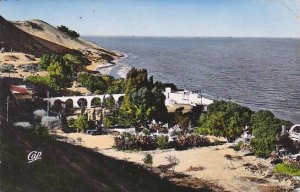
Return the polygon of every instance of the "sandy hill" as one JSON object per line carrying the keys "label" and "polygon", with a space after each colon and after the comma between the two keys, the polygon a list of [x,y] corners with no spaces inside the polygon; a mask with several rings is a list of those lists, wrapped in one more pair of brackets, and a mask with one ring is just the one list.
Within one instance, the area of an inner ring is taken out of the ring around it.
{"label": "sandy hill", "polygon": [[[2,52],[4,47],[4,51],[7,55],[11,50],[15,53],[29,54],[35,56],[36,58],[40,57],[43,53],[51,53],[62,54],[79,51],[89,59],[91,63],[89,70],[95,70],[98,65],[101,64],[106,63],[119,58],[123,56],[121,53],[115,52],[89,42],[83,39],[79,38],[73,38],[61,31],[57,28],[45,22],[40,20],[18,21],[8,21],[0,15],[0,51]],[[1,53],[0,56],[0,63],[6,62],[14,64],[17,62],[3,58],[5,55]],[[24,61],[19,58],[18,62],[24,63]]]}
{"label": "sandy hill", "polygon": [[[42,39],[36,38],[28,34],[16,27],[10,22],[5,20],[4,18],[0,16],[0,51],[3,47],[5,51],[23,52],[21,53],[31,54],[37,57],[38,57],[45,53],[49,53],[53,52],[58,53],[63,52],[67,52],[71,51],[71,49],[64,47],[58,45],[52,42],[47,42],[47,41]],[[45,46],[42,42],[46,42],[50,45],[51,45],[52,49],[49,47]]]}
{"label": "sandy hill", "polygon": [[46,22],[39,20],[32,20],[28,21],[18,21],[12,22],[16,27],[29,34],[40,43],[48,48],[53,49],[52,44],[48,44],[49,41],[57,45],[59,45],[68,49],[74,49],[81,52],[85,55],[92,61],[99,61],[103,60],[106,61],[110,61],[119,57],[123,55],[122,54],[109,50],[97,45],[84,40],[80,38],[73,38],[62,32],[57,28],[51,25]]}

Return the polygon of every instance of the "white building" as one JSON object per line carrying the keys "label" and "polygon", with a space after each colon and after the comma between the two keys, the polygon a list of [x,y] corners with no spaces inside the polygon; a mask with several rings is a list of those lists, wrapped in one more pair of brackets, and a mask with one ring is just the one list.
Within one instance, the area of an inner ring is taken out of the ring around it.
{"label": "white building", "polygon": [[203,97],[201,93],[194,93],[190,91],[184,90],[185,91],[180,91],[172,92],[171,88],[167,87],[165,90],[164,95],[166,96],[165,105],[168,106],[174,105],[177,104],[185,104],[194,106],[197,105],[202,105],[206,106],[214,102],[213,101],[213,100],[206,98]]}

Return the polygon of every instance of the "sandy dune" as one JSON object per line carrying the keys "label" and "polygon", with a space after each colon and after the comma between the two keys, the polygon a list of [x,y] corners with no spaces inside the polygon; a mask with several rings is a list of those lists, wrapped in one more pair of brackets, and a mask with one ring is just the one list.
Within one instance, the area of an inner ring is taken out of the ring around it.
{"label": "sandy dune", "polygon": [[[236,152],[232,149],[228,147],[231,145],[226,143],[222,145],[190,149],[182,151],[176,151],[172,149],[168,150],[160,150],[148,151],[153,157],[153,166],[168,164],[166,157],[169,156],[174,156],[178,158],[180,162],[178,166],[175,167],[175,171],[184,173],[199,178],[203,178],[214,181],[230,191],[259,191],[260,185],[278,185],[287,186],[290,184],[286,182],[277,183],[279,182],[271,179],[267,179],[268,184],[260,184],[250,180],[251,178],[264,179],[262,175],[252,173],[246,170],[243,164],[247,163],[256,164],[260,163],[267,166],[271,171],[272,167],[269,161],[251,156],[245,156],[240,152]],[[93,148],[97,147],[99,152],[112,157],[143,164],[143,159],[146,152],[128,152],[118,151],[112,148],[113,144],[113,136],[109,135],[93,136],[81,133],[69,133],[71,134],[59,133],[63,136],[74,139],[81,138],[82,140],[81,146],[82,145],[89,148]],[[234,157],[243,157],[240,159],[231,161],[223,157],[228,154]],[[190,166],[197,167],[203,167],[203,170],[195,171],[188,171]]]}
{"label": "sandy dune", "polygon": [[67,35],[48,23],[40,20],[31,20],[29,21],[17,21],[13,22],[16,27],[27,33],[31,35],[40,43],[47,47],[54,49],[58,49],[48,43],[51,42],[66,48],[76,50],[82,53],[91,61],[90,65],[85,68],[91,71],[95,71],[98,66],[105,63],[112,61],[123,56],[122,54],[111,50],[109,50],[100,46],[87,41],[81,38],[72,38]]}
{"label": "sandy dune", "polygon": [[[41,20],[19,21],[12,22],[6,20],[0,16],[0,64],[12,64],[15,66],[25,64],[34,64],[38,63],[39,57],[46,53],[64,54],[74,52],[81,52],[91,63],[85,68],[90,71],[96,71],[96,68],[102,64],[110,62],[123,56],[121,53],[109,50],[80,38],[72,38],[55,27]],[[31,74],[17,70],[12,76],[17,77],[25,77]],[[5,73],[1,73],[1,76],[8,76]],[[32,60],[29,61],[27,56],[32,57]]]}

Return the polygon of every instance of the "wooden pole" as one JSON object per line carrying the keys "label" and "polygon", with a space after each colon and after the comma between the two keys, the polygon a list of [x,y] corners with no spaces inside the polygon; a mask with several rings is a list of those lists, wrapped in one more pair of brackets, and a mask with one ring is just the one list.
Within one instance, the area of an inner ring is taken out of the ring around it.
{"label": "wooden pole", "polygon": [[9,96],[7,96],[7,115],[6,120],[8,124],[9,118],[9,113],[8,115],[9,111]]}

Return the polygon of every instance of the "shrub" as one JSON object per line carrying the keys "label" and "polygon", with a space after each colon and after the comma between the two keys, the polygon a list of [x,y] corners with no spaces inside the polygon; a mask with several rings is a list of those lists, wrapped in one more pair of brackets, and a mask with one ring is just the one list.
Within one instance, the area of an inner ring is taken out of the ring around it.
{"label": "shrub", "polygon": [[252,128],[252,132],[255,138],[251,140],[250,144],[252,149],[255,154],[261,157],[268,157],[275,148],[276,139],[276,135],[278,130],[281,126],[281,121],[277,118],[269,111],[265,110],[261,110],[252,115],[251,120]]}
{"label": "shrub", "polygon": [[13,125],[17,127],[27,128],[31,128],[32,127],[30,123],[28,122],[15,122]]}
{"label": "shrub", "polygon": [[236,151],[240,151],[244,144],[244,142],[240,141],[232,148]]}
{"label": "shrub", "polygon": [[67,27],[63,25],[59,26],[56,27],[62,32],[65,33],[71,37],[74,38],[78,38],[80,36],[79,33],[75,32],[77,31],[71,30]]}
{"label": "shrub", "polygon": [[153,158],[151,154],[147,153],[146,152],[144,159],[143,157],[143,162],[147,165],[148,165],[152,166],[153,162]]}
{"label": "shrub", "polygon": [[159,149],[167,149],[169,146],[168,141],[168,137],[164,136],[160,136],[158,137],[156,142]]}
{"label": "shrub", "polygon": [[209,146],[211,143],[207,137],[200,136],[200,135],[193,134],[191,135],[184,135],[180,136],[174,140],[174,146],[176,150],[183,150],[192,147]]}
{"label": "shrub", "polygon": [[57,117],[51,116],[43,116],[41,120],[41,125],[51,130],[57,129],[60,128],[61,124],[61,120]]}
{"label": "shrub", "polygon": [[251,146],[251,148],[256,155],[260,157],[264,157],[264,158],[268,157],[275,148],[275,138],[271,137],[268,137],[264,138],[256,138],[252,139],[250,144]]}
{"label": "shrub", "polygon": [[45,136],[48,136],[48,130],[44,127],[41,125],[36,125],[32,130],[34,134],[38,136],[43,136],[41,137]]}
{"label": "shrub", "polygon": [[277,164],[274,169],[274,172],[282,173],[292,176],[300,176],[300,162],[294,161],[289,161],[291,162],[286,162]]}
{"label": "shrub", "polygon": [[210,129],[201,127],[196,129],[196,133],[203,135],[207,135],[210,134],[209,130]]}
{"label": "shrub", "polygon": [[43,118],[41,117],[46,116],[46,114],[47,114],[45,110],[41,109],[39,110],[35,110],[33,113],[36,118]]}
{"label": "shrub", "polygon": [[113,117],[109,116],[105,116],[103,120],[103,124],[105,128],[109,128],[113,126],[114,125],[114,121]]}
{"label": "shrub", "polygon": [[69,127],[74,127],[75,125],[75,119],[74,118],[70,118],[67,122]]}
{"label": "shrub", "polygon": [[168,161],[168,162],[174,173],[174,171],[175,165],[176,167],[179,163],[180,162],[178,158],[174,156],[170,156],[170,155],[164,158]]}
{"label": "shrub", "polygon": [[161,136],[157,138],[152,137],[147,135],[143,136],[139,135],[132,135],[127,133],[114,138],[115,146],[118,150],[153,150],[157,148],[157,147],[161,149],[166,149],[174,146],[176,150],[181,150],[193,147],[207,146],[211,144],[208,138],[198,135],[185,135],[181,136],[176,139],[172,143],[168,142],[168,138],[164,136]]}
{"label": "shrub", "polygon": [[170,156],[170,155],[164,158],[169,162],[169,163],[174,165],[178,165],[180,161],[179,160],[177,157],[173,156]]}
{"label": "shrub", "polygon": [[118,150],[152,150],[156,148],[156,141],[153,137],[149,136],[132,135],[128,134],[122,134],[121,136],[117,137],[114,138],[115,146]]}
{"label": "shrub", "polygon": [[77,129],[77,131],[86,131],[84,130],[88,128],[88,121],[86,117],[84,116],[79,116],[75,121],[75,126]]}

